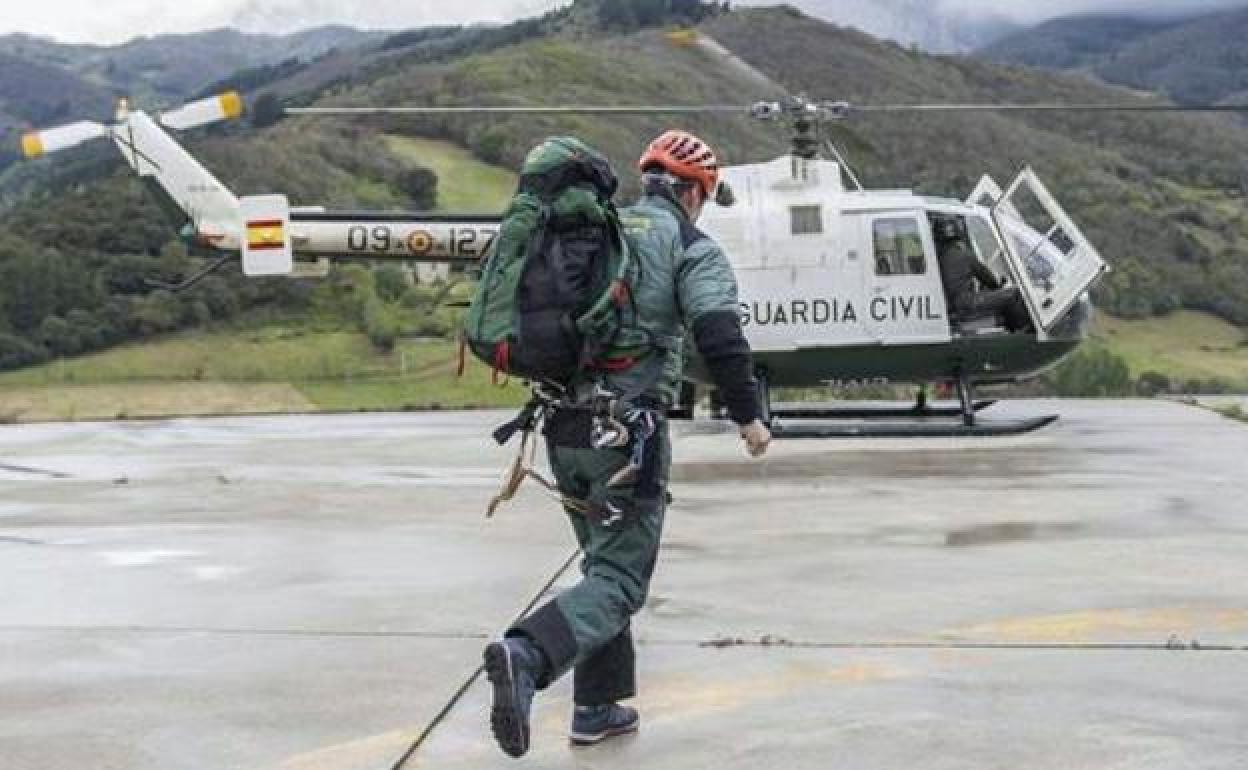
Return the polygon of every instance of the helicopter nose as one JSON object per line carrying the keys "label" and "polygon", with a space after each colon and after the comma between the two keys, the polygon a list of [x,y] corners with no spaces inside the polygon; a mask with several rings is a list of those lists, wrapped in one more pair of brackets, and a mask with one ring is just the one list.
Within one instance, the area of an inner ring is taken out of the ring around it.
{"label": "helicopter nose", "polygon": [[1090,332],[1094,309],[1090,297],[1086,294],[1076,301],[1068,312],[1053,328],[1050,333],[1052,338],[1081,340],[1086,338]]}

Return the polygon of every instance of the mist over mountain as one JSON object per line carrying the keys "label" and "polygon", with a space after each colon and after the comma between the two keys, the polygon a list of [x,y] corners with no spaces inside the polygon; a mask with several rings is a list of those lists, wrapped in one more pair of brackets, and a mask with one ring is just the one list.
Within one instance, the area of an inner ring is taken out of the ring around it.
{"label": "mist over mountain", "polygon": [[996,61],[1057,70],[1080,71],[1112,83],[1162,93],[1180,103],[1244,102],[1248,97],[1248,51],[1243,44],[1248,38],[1248,7],[1180,19],[1114,15],[1088,15],[1057,19],[1000,39],[978,51],[978,55]]}
{"label": "mist over mountain", "polygon": [[[857,0],[789,0],[789,4],[812,16],[843,26],[854,27],[878,37],[908,45],[912,44],[931,52],[961,52],[974,49],[1018,28],[1008,17],[993,10],[946,8],[943,4],[929,0],[874,0],[868,3]],[[771,5],[773,2],[746,2],[741,5]]]}
{"label": "mist over mountain", "polygon": [[[49,39],[17,34],[0,37],[0,52],[39,65],[81,77],[93,86],[138,99],[157,100],[163,102],[178,100],[238,70],[292,58],[309,60],[332,48],[356,45],[378,38],[382,33],[368,32],[341,26],[311,27],[286,36],[253,34],[225,28],[187,34],[141,37],[117,46],[60,43]],[[14,78],[13,74],[0,70],[0,78]],[[36,80],[27,84],[30,89],[40,88]]]}

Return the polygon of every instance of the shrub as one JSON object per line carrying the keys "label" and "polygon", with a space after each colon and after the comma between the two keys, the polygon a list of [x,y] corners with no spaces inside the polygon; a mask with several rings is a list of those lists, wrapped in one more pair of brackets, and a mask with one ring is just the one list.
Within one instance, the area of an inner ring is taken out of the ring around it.
{"label": "shrub", "polygon": [[1102,348],[1078,351],[1046,377],[1057,395],[1065,397],[1121,397],[1133,394],[1133,386],[1128,365],[1122,358]]}

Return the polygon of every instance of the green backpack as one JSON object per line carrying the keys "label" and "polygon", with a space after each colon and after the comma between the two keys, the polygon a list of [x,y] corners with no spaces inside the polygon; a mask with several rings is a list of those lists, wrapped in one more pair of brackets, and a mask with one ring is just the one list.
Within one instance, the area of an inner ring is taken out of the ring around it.
{"label": "green backpack", "polygon": [[464,340],[475,356],[500,373],[565,387],[578,373],[597,368],[627,368],[637,359],[614,346],[630,309],[634,322],[637,314],[630,304],[638,266],[622,233],[613,197],[619,185],[606,158],[576,138],[550,138],[531,151],[522,168],[519,188],[504,214],[498,236],[487,256],[482,276],[465,319]]}

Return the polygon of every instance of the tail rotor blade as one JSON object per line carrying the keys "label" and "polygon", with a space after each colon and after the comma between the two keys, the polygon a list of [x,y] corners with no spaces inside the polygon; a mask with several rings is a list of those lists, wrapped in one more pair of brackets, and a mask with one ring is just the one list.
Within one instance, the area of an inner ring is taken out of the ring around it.
{"label": "tail rotor blade", "polygon": [[101,124],[87,121],[82,121],[54,128],[26,133],[21,140],[22,153],[26,158],[31,159],[70,148],[93,140],[108,137],[111,129]]}
{"label": "tail rotor blade", "polygon": [[160,115],[159,120],[164,127],[174,130],[185,130],[240,117],[244,111],[244,103],[242,98],[236,91],[229,91],[216,96],[192,102]]}

